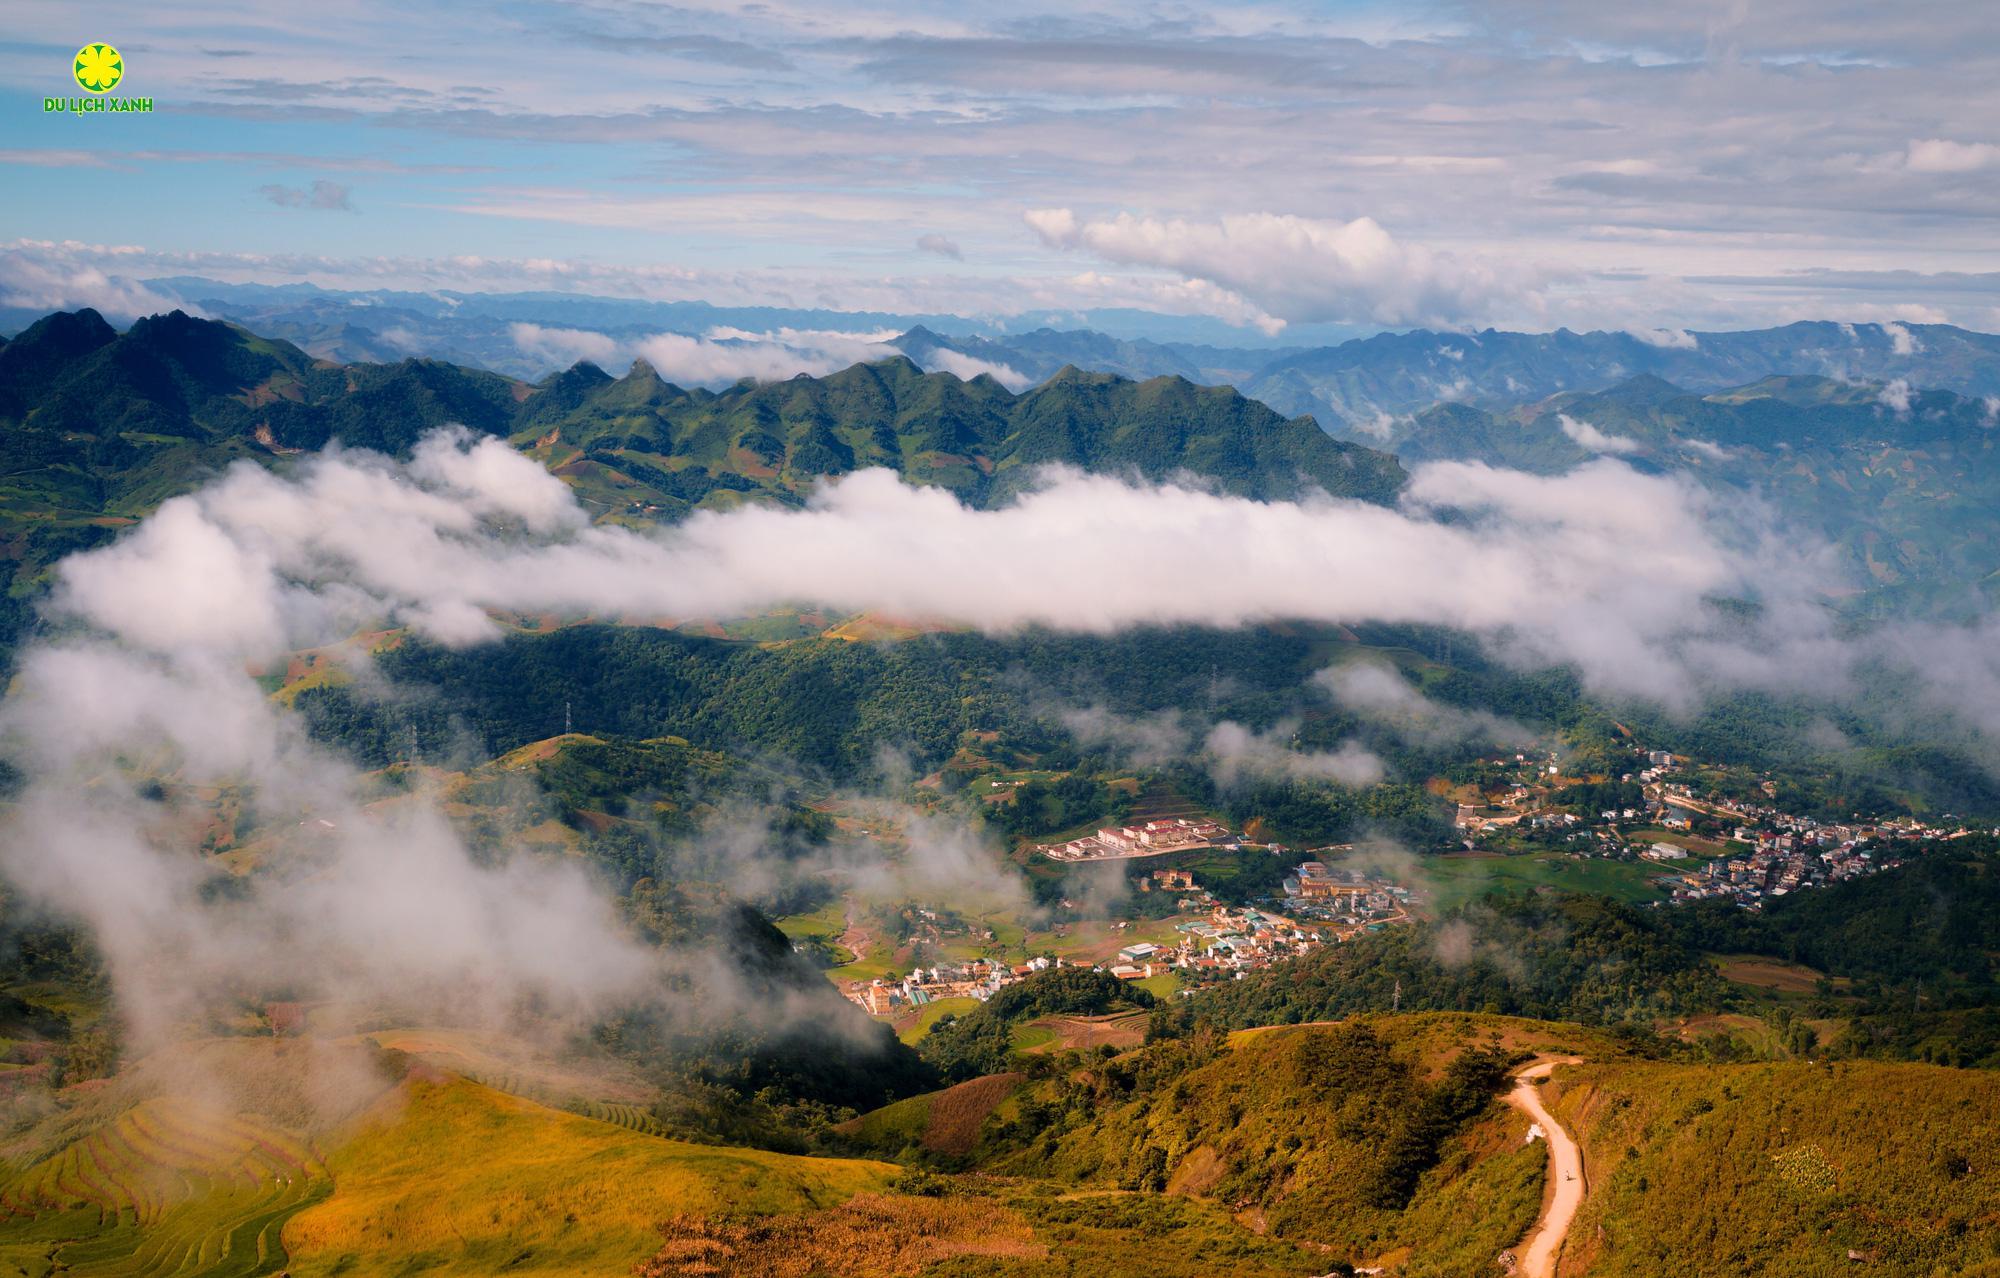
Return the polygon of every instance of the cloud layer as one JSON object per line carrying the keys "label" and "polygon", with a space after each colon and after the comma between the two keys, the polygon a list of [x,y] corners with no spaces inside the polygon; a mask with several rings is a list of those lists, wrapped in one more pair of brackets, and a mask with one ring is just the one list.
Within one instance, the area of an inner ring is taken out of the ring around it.
{"label": "cloud layer", "polygon": [[1547,272],[1530,266],[1464,258],[1400,241],[1369,217],[1342,222],[1260,213],[1227,216],[1213,223],[1153,219],[1125,214],[1085,221],[1066,208],[1030,210],[1025,220],[1047,246],[1064,250],[1081,249],[1112,265],[1164,268],[1195,282],[1219,287],[1257,307],[1259,325],[1274,333],[1293,321],[1360,323],[1393,326],[1457,327],[1498,314],[1536,311]]}
{"label": "cloud layer", "polygon": [[[700,292],[772,305],[894,309],[907,313],[1064,314],[1095,305],[1194,310],[1242,323],[1324,313],[1510,327],[1734,328],[1804,317],[1878,318],[1921,310],[1975,327],[1999,327],[1987,215],[2000,191],[1992,15],[1976,0],[1936,0],[1919,10],[1811,0],[1703,1],[1650,13],[1555,0],[1413,6],[1330,6],[1303,0],[1197,9],[1150,0],[951,11],[931,3],[506,5],[481,0],[443,14],[362,2],[311,28],[242,22],[236,8],[197,1],[167,20],[133,7],[120,19],[144,32],[131,83],[186,109],[149,122],[147,139],[84,148],[64,130],[27,133],[0,152],[14,182],[7,235],[49,238],[75,232],[73,169],[116,180],[129,210],[172,210],[172,246],[286,279],[285,257],[319,257],[350,286],[393,270],[474,287],[502,262],[561,286],[585,274],[643,289],[698,280]],[[369,216],[344,220],[338,243],[288,255],[229,233],[246,190],[298,191],[366,172]],[[25,96],[48,92],[76,38],[65,6],[21,0],[0,74]],[[1104,233],[1105,248],[1050,249],[1020,223],[1026,209],[1073,210],[1080,227],[1130,221],[1184,229],[1175,245]],[[481,73],[445,84],[399,49],[449,45]],[[1257,264],[1232,281],[1205,234],[1253,263],[1285,251],[1312,292]],[[129,212],[103,208],[81,223],[113,245],[155,234]],[[1410,273],[1407,289],[1372,273],[1385,260]]]}
{"label": "cloud layer", "polygon": [[[1152,624],[1238,625],[1277,619],[1414,622],[1468,630],[1514,663],[1572,665],[1597,690],[1687,704],[1710,689],[1749,686],[1836,696],[1863,671],[1894,670],[1913,680],[1914,702],[2000,736],[2000,649],[1993,618],[1968,627],[1898,626],[1857,638],[1840,634],[1816,599],[1823,561],[1744,535],[1741,503],[1725,521],[1694,486],[1603,459],[1553,478],[1456,463],[1419,468],[1400,509],[1330,499],[1278,504],[1058,470],[1007,507],[986,512],[871,470],[828,483],[805,509],[743,507],[649,534],[590,523],[564,484],[500,441],[448,430],[425,438],[408,461],[330,450],[283,476],[243,462],[207,488],[172,500],[115,543],[59,563],[47,640],[22,654],[16,686],[0,712],[0,742],[26,783],[0,834],[0,862],[27,898],[95,926],[139,1030],[163,1034],[245,988],[341,993],[504,1016],[524,1008],[598,1009],[658,992],[669,979],[729,980],[696,956],[652,955],[619,938],[604,897],[569,867],[475,859],[426,805],[367,802],[354,768],[314,746],[243,671],[279,653],[392,623],[453,646],[495,638],[488,610],[654,618],[737,615],[799,602],[1004,631],[1033,625],[1093,634]],[[1318,753],[1292,748],[1292,725],[1193,724],[1178,714],[1133,722],[1082,709],[1064,717],[1076,734],[1138,755],[1203,758],[1223,785],[1274,775],[1366,784],[1383,776],[1382,762],[1354,741]],[[1437,706],[1387,667],[1339,666],[1315,680],[1342,708],[1420,746],[1526,737],[1504,719]],[[275,864],[246,890],[215,893],[215,872],[185,839],[215,785],[244,787],[266,823],[291,832],[264,852]],[[916,885],[974,876],[1006,895],[976,838],[902,814],[912,852],[893,873],[865,858],[834,868],[852,879]],[[138,757],[167,784],[148,794],[130,775]],[[1755,597],[1755,616],[1716,600]]]}
{"label": "cloud layer", "polygon": [[[896,329],[860,331],[788,328],[760,331],[716,326],[700,335],[669,333],[622,339],[602,332],[517,322],[508,326],[512,342],[525,356],[562,368],[583,359],[615,371],[628,361],[642,360],[666,381],[685,386],[719,387],[742,380],[777,381],[800,375],[823,376],[863,362],[877,361],[900,353],[893,340],[901,335]],[[989,374],[1014,391],[1025,389],[1030,380],[1010,367],[939,348],[922,352],[925,371],[945,371],[966,379]]]}

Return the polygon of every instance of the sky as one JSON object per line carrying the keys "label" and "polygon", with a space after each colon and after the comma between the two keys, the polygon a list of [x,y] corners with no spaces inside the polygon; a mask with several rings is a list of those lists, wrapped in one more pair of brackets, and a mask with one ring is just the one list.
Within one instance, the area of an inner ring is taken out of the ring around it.
{"label": "sky", "polygon": [[[0,305],[147,304],[126,280],[176,275],[351,288],[552,289],[672,300],[1051,320],[1119,307],[1212,319],[1248,344],[1396,328],[1742,328],[1809,318],[2000,324],[2000,37],[1987,0],[1888,5],[1842,0],[1698,0],[1672,5],[1533,0],[1480,3],[929,3],[924,0],[406,3],[324,0],[311,4],[9,2],[0,39]],[[78,45],[114,43],[128,68],[114,94],[152,98],[149,114],[47,113],[45,98],[79,96],[68,70]]]}

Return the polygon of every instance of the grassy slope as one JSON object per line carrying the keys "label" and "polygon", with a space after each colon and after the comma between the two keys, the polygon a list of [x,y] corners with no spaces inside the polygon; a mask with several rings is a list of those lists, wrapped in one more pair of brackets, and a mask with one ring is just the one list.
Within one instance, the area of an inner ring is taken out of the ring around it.
{"label": "grassy slope", "polygon": [[1540,852],[1515,856],[1476,856],[1454,855],[1423,858],[1419,866],[1424,880],[1431,890],[1433,908],[1446,911],[1493,890],[1526,891],[1546,886],[1574,892],[1599,893],[1630,904],[1664,899],[1669,895],[1655,881],[1672,867],[1644,861],[1632,862],[1577,857],[1564,852]]}
{"label": "grassy slope", "polygon": [[1918,1065],[1847,1063],[1826,1066],[1797,1063],[1697,1067],[1627,1062],[1562,1070],[1550,1088],[1555,1112],[1583,1141],[1590,1191],[1573,1233],[1572,1256],[1592,1278],[1650,1278],[1663,1273],[1755,1273],[1776,1278],[1808,1278],[1857,1272],[1849,1250],[1870,1258],[1869,1274],[1910,1276],[2000,1274],[2000,1171],[1991,1152],[2000,1146],[2000,1081],[1990,1073]]}
{"label": "grassy slope", "polygon": [[656,1223],[678,1214],[771,1213],[831,1206],[859,1192],[883,1188],[894,1169],[865,1161],[807,1158],[662,1140],[550,1109],[464,1081],[411,1085],[405,1107],[365,1130],[328,1159],[337,1189],[330,1199],[296,1218],[285,1232],[294,1275],[432,1273],[623,1274],[657,1248]]}
{"label": "grassy slope", "polygon": [[189,1271],[223,1276],[271,1273],[284,1262],[279,1233],[292,1214],[324,1198],[331,1188],[324,1167],[308,1145],[267,1124],[194,1105],[154,1099],[129,1109],[53,1155],[5,1178],[0,1201],[12,1215],[0,1229],[0,1263],[24,1274],[144,1275]]}
{"label": "grassy slope", "polygon": [[882,1163],[798,1157],[677,1142],[549,1108],[463,1080],[405,1083],[340,1136],[312,1142],[268,1121],[213,1109],[183,1096],[158,1096],[118,1110],[40,1158],[23,1150],[0,1183],[0,1274],[65,1273],[120,1278],[178,1273],[226,1275],[440,1273],[623,1274],[658,1248],[657,1223],[674,1216],[811,1211],[884,1187],[895,1170]]}

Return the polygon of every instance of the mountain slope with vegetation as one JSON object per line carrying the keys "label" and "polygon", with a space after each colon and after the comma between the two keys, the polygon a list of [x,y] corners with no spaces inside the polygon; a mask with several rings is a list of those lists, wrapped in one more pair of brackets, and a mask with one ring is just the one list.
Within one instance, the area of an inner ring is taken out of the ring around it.
{"label": "mountain slope with vegetation", "polygon": [[1757,522],[1767,505],[1794,536],[1815,537],[1841,550],[1863,610],[1879,614],[1937,610],[1963,613],[2000,597],[2000,401],[1901,384],[1860,383],[1815,376],[1776,376],[1708,394],[1690,391],[1648,375],[1600,391],[1566,393],[1509,411],[1452,403],[1435,406],[1366,437],[1412,463],[1459,458],[1542,473],[1561,472],[1606,454],[1644,469],[1686,474],[1729,500],[1745,501],[1745,524]]}
{"label": "mountain slope with vegetation", "polygon": [[179,312],[143,319],[121,334],[91,310],[49,315],[0,347],[0,563],[6,570],[0,644],[27,626],[48,566],[67,553],[101,544],[170,496],[188,491],[237,460],[278,467],[332,442],[398,454],[444,424],[512,439],[570,483],[598,516],[645,524],[753,499],[798,505],[820,481],[869,466],[887,466],[912,483],[940,485],[975,505],[1004,503],[1049,464],[1157,480],[1195,472],[1228,491],[1261,498],[1291,497],[1311,488],[1371,501],[1392,500],[1404,477],[1393,456],[1328,438],[1306,419],[1287,420],[1230,390],[1164,377],[1141,383],[1074,371],[1017,397],[992,379],[924,373],[900,355],[819,378],[740,384],[718,393],[673,387],[642,362],[620,379],[584,364],[531,384],[434,360],[342,365],[312,358],[292,344]]}
{"label": "mountain slope with vegetation", "polygon": [[1990,1152],[2000,1145],[2000,1089],[1991,1073],[1882,1063],[1707,1065],[1595,1061],[1559,1072],[1546,1089],[1554,1114],[1582,1141],[1590,1183],[1561,1271],[1599,1278],[1651,1278],[1664,1273],[1754,1273],[1779,1278],[1823,1278],[1860,1272],[1911,1278],[1991,1278],[2000,1272],[2000,1170]]}

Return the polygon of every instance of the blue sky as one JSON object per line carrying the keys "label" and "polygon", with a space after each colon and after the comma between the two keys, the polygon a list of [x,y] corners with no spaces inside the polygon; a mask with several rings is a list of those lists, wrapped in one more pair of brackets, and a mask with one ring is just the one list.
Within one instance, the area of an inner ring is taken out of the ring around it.
{"label": "blue sky", "polygon": [[[1115,306],[1208,317],[1260,342],[1336,327],[1745,327],[1805,317],[1942,321],[2000,329],[2000,47],[1987,3],[1866,4],[1829,0],[1627,5],[1564,0],[1421,4],[910,3],[379,3],[13,3],[0,20],[0,298],[14,304],[145,306],[130,280],[176,274],[365,288],[563,289],[656,298],[972,315],[1073,314]],[[119,93],[153,98],[152,115],[44,115],[44,96],[70,96],[69,55],[95,39],[118,45],[128,65]]]}

